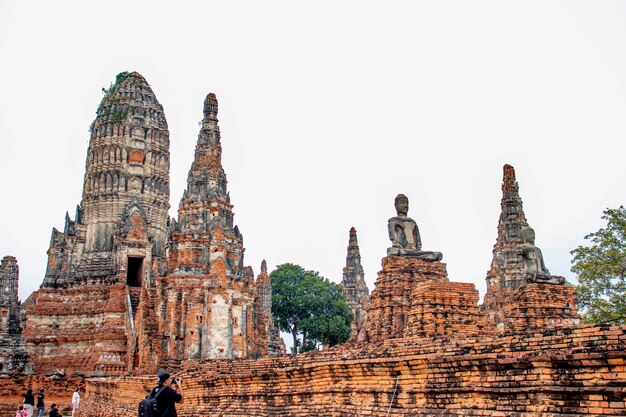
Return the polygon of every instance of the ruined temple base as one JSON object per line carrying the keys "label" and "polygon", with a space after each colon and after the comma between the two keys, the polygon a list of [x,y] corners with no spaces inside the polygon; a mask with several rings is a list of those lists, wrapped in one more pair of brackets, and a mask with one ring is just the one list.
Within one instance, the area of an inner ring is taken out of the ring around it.
{"label": "ruined temple base", "polygon": [[509,302],[504,307],[504,315],[505,319],[503,330],[510,331],[522,331],[526,329],[570,326],[580,324],[580,318],[576,309],[576,298],[574,286],[533,283],[518,288],[512,295]]}
{"label": "ruined temple base", "polygon": [[[126,358],[127,336],[130,332],[130,325],[127,310],[128,288],[122,284],[108,285],[88,284],[80,288],[57,289],[43,288],[33,293],[25,303],[27,320],[23,335],[27,341],[26,346],[34,373],[41,374],[63,368],[68,375],[78,370],[89,375],[99,369],[107,375],[119,375],[127,370]],[[114,362],[104,358],[116,358]]]}
{"label": "ruined temple base", "polygon": [[378,274],[374,289],[370,297],[370,306],[367,311],[366,329],[369,340],[374,341],[403,337],[403,333],[411,307],[411,294],[418,283],[429,281],[447,281],[446,264],[441,262],[429,262],[413,258],[400,256],[388,256],[382,259],[382,269]]}
{"label": "ruined temple base", "polygon": [[473,284],[469,283],[450,282],[447,277],[446,264],[441,262],[430,262],[404,256],[389,256],[382,259],[382,267],[370,298],[370,307],[367,312],[366,330],[370,341],[376,341],[406,337],[420,336],[424,337],[445,336],[455,334],[476,334],[487,329],[482,313],[478,310],[478,292]]}

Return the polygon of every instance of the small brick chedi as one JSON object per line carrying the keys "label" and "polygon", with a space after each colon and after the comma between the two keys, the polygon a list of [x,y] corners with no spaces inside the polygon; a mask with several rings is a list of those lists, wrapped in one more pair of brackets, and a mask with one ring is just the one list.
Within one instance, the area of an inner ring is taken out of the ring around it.
{"label": "small brick chedi", "polygon": [[347,250],[346,265],[343,270],[343,278],[341,283],[344,296],[354,314],[354,318],[352,324],[351,340],[357,340],[359,336],[363,337],[364,327],[366,319],[366,312],[369,305],[369,291],[365,282],[364,275],[358,243],[356,230],[353,226],[349,232],[349,242]]}
{"label": "small brick chedi", "polygon": [[191,359],[260,356],[268,354],[268,337],[258,329],[266,327],[271,313],[257,310],[268,306],[266,302],[257,302],[259,295],[251,268],[244,266],[243,237],[234,222],[226,178],[221,162],[222,151],[217,117],[218,103],[214,94],[207,95],[193,163],[189,172],[187,188],[180,202],[177,219],[168,219],[169,193],[170,136],[163,109],[146,80],[139,73],[121,73],[102,99],[92,126],[87,158],[82,200],[73,220],[67,214],[63,232],[53,229],[48,254],[48,266],[42,286],[26,302],[23,337],[34,371],[39,373],[57,369],[110,375],[138,368],[155,369],[159,366],[176,367],[184,360]]}

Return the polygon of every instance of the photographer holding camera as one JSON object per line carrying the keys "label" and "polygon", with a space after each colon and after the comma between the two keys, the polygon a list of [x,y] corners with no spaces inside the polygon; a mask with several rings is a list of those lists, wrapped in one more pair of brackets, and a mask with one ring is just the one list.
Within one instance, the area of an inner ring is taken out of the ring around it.
{"label": "photographer holding camera", "polygon": [[162,417],[177,417],[175,403],[182,402],[183,398],[182,380],[175,376],[170,378],[170,374],[166,372],[163,372],[158,375],[158,385],[151,391],[150,396],[156,398],[158,414]]}

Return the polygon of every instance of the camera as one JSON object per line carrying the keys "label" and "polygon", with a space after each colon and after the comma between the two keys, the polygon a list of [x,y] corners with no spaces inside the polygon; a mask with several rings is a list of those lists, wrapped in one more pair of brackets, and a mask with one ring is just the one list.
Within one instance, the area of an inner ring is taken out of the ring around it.
{"label": "camera", "polygon": [[178,377],[176,376],[172,376],[174,377],[171,377],[172,382],[175,383],[177,383],[182,380]]}

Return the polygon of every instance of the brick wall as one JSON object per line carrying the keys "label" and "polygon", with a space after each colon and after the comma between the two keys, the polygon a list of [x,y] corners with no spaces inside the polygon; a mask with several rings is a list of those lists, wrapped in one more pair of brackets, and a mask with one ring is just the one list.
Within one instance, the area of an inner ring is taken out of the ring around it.
{"label": "brick wall", "polygon": [[[386,416],[391,403],[390,416],[512,416],[521,417],[595,415],[626,415],[626,326],[582,326],[578,327],[487,337],[429,338],[404,338],[375,343],[345,345],[334,349],[295,356],[281,356],[273,359],[186,361],[182,374],[186,399],[178,408],[180,416]],[[136,414],[136,404],[154,384],[154,375],[129,378],[88,380],[84,405],[79,416],[130,416]]]}

